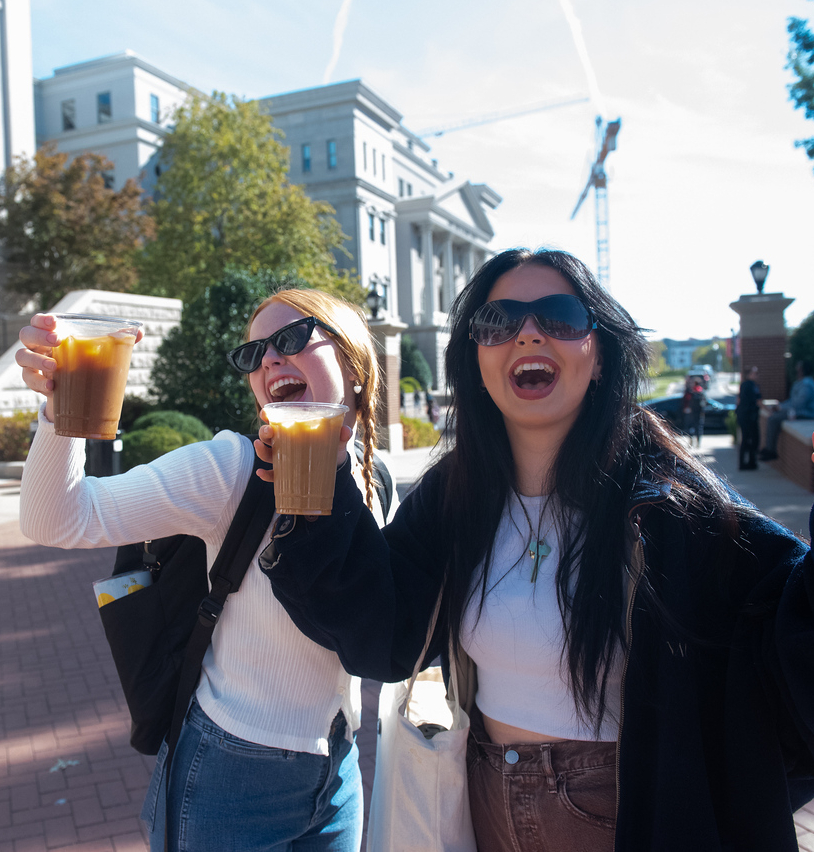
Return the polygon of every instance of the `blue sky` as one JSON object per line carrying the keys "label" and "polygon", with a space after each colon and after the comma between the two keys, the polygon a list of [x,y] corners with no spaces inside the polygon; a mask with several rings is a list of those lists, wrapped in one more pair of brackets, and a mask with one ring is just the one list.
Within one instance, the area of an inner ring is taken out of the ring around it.
{"label": "blue sky", "polygon": [[596,259],[594,203],[589,198],[574,221],[569,218],[587,177],[593,154],[595,115],[622,119],[618,150],[608,159],[611,289],[638,322],[659,337],[727,336],[738,321],[728,304],[754,289],[748,267],[759,257],[771,265],[765,292],[781,292],[797,301],[785,312],[788,324],[797,324],[814,309],[814,172],[795,140],[814,135],[814,125],[787,101],[787,17],[814,18],[813,0],[685,0],[675,4],[648,0],[414,0],[410,4],[352,0],[145,0],[127,5],[94,0],[31,0],[34,74],[49,77],[55,68],[130,49],[165,71],[205,91],[220,90],[251,98],[360,77],[404,115],[404,125],[417,132],[531,104],[590,95],[591,101],[429,138],[441,168],[490,186],[504,198],[497,212],[495,247],[553,245],[573,252],[595,268]]}

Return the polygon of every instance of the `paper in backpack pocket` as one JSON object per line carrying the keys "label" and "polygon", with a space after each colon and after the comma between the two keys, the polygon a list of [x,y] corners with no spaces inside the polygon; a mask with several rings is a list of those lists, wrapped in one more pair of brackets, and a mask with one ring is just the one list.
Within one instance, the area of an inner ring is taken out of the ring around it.
{"label": "paper in backpack pocket", "polygon": [[141,570],[136,572],[125,573],[99,580],[93,582],[93,588],[99,608],[115,600],[138,591],[152,584],[152,576],[150,570]]}

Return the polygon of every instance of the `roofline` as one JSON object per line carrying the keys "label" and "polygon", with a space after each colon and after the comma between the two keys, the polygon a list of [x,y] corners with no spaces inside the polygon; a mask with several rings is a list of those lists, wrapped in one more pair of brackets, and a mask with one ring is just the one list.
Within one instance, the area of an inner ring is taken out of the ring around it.
{"label": "roofline", "polygon": [[128,49],[122,52],[54,69],[53,76],[48,78],[39,78],[38,82],[43,83],[72,74],[94,71],[105,66],[130,65],[137,67],[183,90],[192,92],[197,91],[193,86],[171,75],[148,62],[133,51]]}

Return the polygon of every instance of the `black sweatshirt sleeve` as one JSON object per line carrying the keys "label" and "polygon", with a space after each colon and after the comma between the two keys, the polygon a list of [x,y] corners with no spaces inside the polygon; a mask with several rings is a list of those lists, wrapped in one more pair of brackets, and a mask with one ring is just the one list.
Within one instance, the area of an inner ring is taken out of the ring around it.
{"label": "black sweatshirt sleeve", "polygon": [[[444,542],[439,530],[439,475],[432,470],[401,504],[391,524],[382,531],[367,508],[350,472],[350,464],[338,470],[332,514],[310,522],[301,517],[260,556],[261,568],[270,579],[274,593],[299,629],[317,643],[336,652],[348,673],[383,681],[395,681],[409,676],[422,649],[430,617],[440,589],[446,559]],[[440,627],[436,635],[445,635]]]}

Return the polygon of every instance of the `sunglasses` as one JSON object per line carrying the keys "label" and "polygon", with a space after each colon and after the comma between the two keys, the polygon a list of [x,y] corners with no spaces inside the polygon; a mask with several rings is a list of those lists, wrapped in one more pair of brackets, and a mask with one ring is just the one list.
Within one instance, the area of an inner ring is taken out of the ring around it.
{"label": "sunglasses", "polygon": [[545,335],[561,340],[577,340],[587,337],[597,325],[591,312],[575,295],[558,294],[545,297],[529,302],[504,299],[487,302],[478,309],[470,320],[470,336],[479,346],[498,346],[517,337],[527,317],[531,316]]}
{"label": "sunglasses", "polygon": [[292,356],[301,352],[309,342],[315,327],[319,327],[338,337],[340,332],[313,316],[309,316],[286,325],[265,339],[248,342],[230,351],[226,357],[231,366],[241,373],[251,373],[259,368],[265,353],[270,345],[282,356]]}

